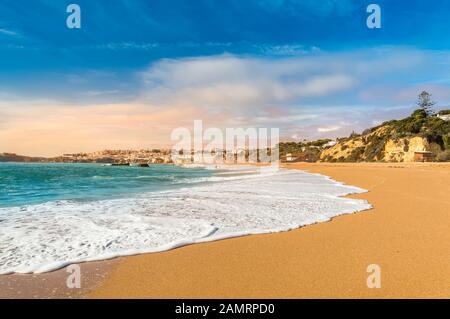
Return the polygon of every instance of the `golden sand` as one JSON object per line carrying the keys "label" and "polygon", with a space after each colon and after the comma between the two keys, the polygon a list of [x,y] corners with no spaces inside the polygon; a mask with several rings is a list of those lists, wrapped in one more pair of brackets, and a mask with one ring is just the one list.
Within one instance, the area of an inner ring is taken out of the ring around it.
{"label": "golden sand", "polygon": [[[426,163],[408,164],[301,164],[289,164],[287,168],[297,168],[327,175],[338,181],[368,189],[368,193],[350,196],[366,199],[373,205],[374,209],[354,214],[339,216],[328,222],[311,225],[295,230],[281,233],[249,236],[187,246],[170,251],[122,258],[113,268],[101,285],[86,297],[187,298],[281,298],[328,297],[338,298],[359,297],[450,297],[450,165]],[[381,266],[381,288],[368,289],[367,284],[367,267],[370,263]]]}

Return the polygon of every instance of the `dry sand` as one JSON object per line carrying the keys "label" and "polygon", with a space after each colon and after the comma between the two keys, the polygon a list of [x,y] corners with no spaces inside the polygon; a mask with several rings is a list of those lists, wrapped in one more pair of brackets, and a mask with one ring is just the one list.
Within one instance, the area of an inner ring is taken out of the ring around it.
{"label": "dry sand", "polygon": [[[119,259],[100,286],[86,297],[113,298],[292,298],[332,297],[336,298],[359,297],[450,297],[450,165],[429,163],[399,164],[302,164],[289,164],[287,168],[297,168],[328,175],[338,181],[368,189],[368,193],[351,196],[366,199],[375,206],[373,210],[337,217],[329,222],[307,226],[297,230],[281,233],[249,236],[187,246],[167,252],[133,256]],[[369,289],[365,283],[368,275],[366,271],[368,264],[378,264],[381,268],[381,289]]]}

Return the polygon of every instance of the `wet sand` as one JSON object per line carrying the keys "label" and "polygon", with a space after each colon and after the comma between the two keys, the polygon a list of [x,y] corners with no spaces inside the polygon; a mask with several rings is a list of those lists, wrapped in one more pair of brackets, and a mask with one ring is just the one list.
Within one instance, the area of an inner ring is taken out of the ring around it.
{"label": "wet sand", "polygon": [[80,288],[74,286],[73,275],[73,270],[67,267],[51,272],[39,274],[20,274],[0,275],[0,299],[23,299],[76,298],[82,298],[101,283],[110,270],[113,265],[117,263],[121,259],[115,259],[111,260],[83,263],[78,264],[80,271]]}

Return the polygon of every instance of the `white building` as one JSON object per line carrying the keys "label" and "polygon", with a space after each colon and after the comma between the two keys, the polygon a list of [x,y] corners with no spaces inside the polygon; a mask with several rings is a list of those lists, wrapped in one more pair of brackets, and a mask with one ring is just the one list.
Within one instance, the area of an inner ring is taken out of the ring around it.
{"label": "white building", "polygon": [[292,155],[291,153],[287,153],[286,156],[286,162],[292,162],[296,160],[297,158]]}
{"label": "white building", "polygon": [[322,146],[325,147],[331,147],[337,144],[337,141],[330,141],[326,143]]}

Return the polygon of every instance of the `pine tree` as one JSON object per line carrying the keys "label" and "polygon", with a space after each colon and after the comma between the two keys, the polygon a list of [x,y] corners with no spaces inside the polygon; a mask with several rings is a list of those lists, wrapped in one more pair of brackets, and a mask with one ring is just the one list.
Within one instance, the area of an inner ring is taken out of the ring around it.
{"label": "pine tree", "polygon": [[418,99],[417,104],[421,110],[423,110],[427,116],[429,116],[433,114],[433,110],[432,107],[436,104],[435,102],[431,100],[431,94],[425,91],[422,91],[419,95]]}

